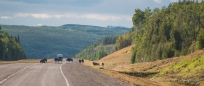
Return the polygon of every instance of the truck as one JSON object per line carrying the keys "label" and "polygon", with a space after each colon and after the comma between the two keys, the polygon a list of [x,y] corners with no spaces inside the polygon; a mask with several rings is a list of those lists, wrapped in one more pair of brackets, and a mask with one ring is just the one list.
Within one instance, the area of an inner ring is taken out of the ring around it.
{"label": "truck", "polygon": [[62,57],[63,59],[63,54],[57,54],[57,58]]}
{"label": "truck", "polygon": [[59,58],[59,61],[63,61],[63,54],[57,54],[57,58]]}

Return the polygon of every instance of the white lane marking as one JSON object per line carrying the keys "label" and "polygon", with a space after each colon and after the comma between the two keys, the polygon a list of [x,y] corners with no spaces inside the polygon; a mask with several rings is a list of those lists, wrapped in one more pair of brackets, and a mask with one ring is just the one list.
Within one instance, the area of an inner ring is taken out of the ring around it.
{"label": "white lane marking", "polygon": [[62,75],[64,78],[66,82],[67,86],[69,86],[68,80],[67,79],[62,71],[62,68],[61,67],[63,64],[60,65],[60,70]]}
{"label": "white lane marking", "polygon": [[[24,71],[26,69],[31,66],[32,66],[34,65],[30,65],[28,66],[27,66],[23,68],[12,74],[7,77],[1,81],[0,80],[0,84],[4,83],[4,82],[13,76],[19,74],[19,73]],[[33,64],[35,65],[37,64]]]}

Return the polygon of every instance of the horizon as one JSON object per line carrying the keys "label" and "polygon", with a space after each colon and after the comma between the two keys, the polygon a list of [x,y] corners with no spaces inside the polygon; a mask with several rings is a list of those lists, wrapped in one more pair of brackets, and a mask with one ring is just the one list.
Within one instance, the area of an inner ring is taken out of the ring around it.
{"label": "horizon", "polygon": [[[78,24],[61,24],[63,25],[55,26],[50,26],[53,27],[58,27],[66,25],[73,25],[86,26],[92,26],[105,28],[116,27],[128,28],[132,28],[131,27],[119,26],[107,25],[109,26],[100,26],[92,25]],[[30,25],[14,25],[4,24],[0,24],[0,26],[4,25],[15,26],[24,26],[35,27],[48,26],[50,25],[43,25],[39,26],[39,25],[34,26]]]}

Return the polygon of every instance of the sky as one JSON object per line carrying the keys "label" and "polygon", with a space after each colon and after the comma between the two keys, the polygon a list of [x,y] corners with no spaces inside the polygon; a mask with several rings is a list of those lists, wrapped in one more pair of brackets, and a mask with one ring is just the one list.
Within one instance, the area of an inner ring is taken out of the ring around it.
{"label": "sky", "polygon": [[110,25],[113,26],[118,26],[131,27],[133,26],[132,21],[132,17],[135,11],[135,9],[139,8],[139,9],[143,10],[148,7],[152,9],[157,8],[155,7],[160,8],[163,6],[168,6],[170,2],[175,2],[178,0],[0,0],[0,24],[13,25],[17,25],[36,26],[40,26],[44,25],[51,26],[60,26],[66,24],[78,24],[87,25],[100,26],[105,27]]}

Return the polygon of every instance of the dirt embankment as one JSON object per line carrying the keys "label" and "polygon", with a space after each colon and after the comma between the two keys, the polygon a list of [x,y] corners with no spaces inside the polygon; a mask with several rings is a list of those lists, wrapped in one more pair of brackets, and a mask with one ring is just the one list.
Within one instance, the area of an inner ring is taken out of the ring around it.
{"label": "dirt embankment", "polygon": [[[86,60],[84,64],[85,65],[93,68],[99,70],[99,71],[107,74],[112,77],[120,79],[133,85],[137,85],[160,86],[177,86],[188,85],[184,83],[178,83],[166,81],[166,79],[172,79],[174,78],[165,77],[168,75],[162,75],[161,77],[163,78],[160,78],[160,70],[161,71],[171,66],[176,62],[181,62],[190,59],[194,58],[195,56],[202,55],[204,52],[203,50],[200,50],[190,54],[186,56],[175,57],[162,60],[158,60],[153,62],[146,62],[131,64],[130,62],[131,60],[132,50],[134,46],[135,45],[130,46],[115,52],[105,57],[98,61],[94,61],[101,64],[102,62],[106,64],[103,66],[93,66],[92,61],[90,61]],[[202,85],[203,81],[200,81],[199,84]],[[176,79],[177,81],[180,79]],[[185,80],[184,78],[183,80]],[[176,78],[176,75],[175,76]]]}

